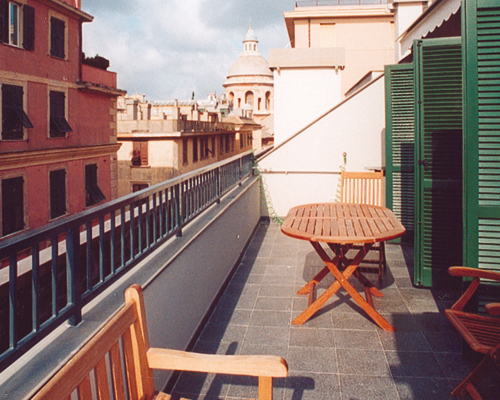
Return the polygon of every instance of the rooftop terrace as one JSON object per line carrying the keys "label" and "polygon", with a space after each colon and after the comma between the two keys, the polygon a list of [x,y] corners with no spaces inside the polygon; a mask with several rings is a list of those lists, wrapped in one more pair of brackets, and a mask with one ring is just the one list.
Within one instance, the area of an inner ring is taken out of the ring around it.
{"label": "rooftop terrace", "polygon": [[[312,318],[302,326],[291,325],[291,321],[306,307],[307,297],[294,294],[323,266],[321,261],[309,243],[290,238],[281,233],[278,225],[261,222],[243,258],[195,345],[194,351],[218,354],[270,354],[282,356],[289,362],[289,378],[274,381],[275,399],[449,399],[451,390],[472,370],[474,363],[462,360],[461,339],[444,315],[443,310],[450,307],[459,293],[414,288],[411,280],[413,255],[411,246],[387,245],[387,268],[382,281],[378,282],[376,273],[365,274],[386,296],[381,299],[374,298],[376,308],[395,328],[396,332],[385,332],[366,317],[344,291],[340,291]],[[207,400],[218,399],[238,399],[256,395],[257,385],[251,379],[183,373],[171,392],[177,396]],[[323,283],[318,288],[318,294],[331,283]],[[495,398],[492,392],[484,398]]]}

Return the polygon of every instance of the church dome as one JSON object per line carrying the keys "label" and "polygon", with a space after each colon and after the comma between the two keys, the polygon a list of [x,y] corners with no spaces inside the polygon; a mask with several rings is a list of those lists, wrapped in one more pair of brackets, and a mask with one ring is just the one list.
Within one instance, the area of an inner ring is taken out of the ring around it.
{"label": "church dome", "polygon": [[244,45],[244,50],[240,55],[230,69],[227,77],[228,79],[241,76],[264,76],[273,77],[272,71],[269,68],[269,64],[257,49],[258,40],[252,28],[251,21],[250,24],[249,29],[243,41]]}
{"label": "church dome", "polygon": [[230,69],[227,77],[257,75],[273,77],[273,73],[269,68],[268,62],[259,54],[254,54],[250,55],[242,53],[232,66]]}

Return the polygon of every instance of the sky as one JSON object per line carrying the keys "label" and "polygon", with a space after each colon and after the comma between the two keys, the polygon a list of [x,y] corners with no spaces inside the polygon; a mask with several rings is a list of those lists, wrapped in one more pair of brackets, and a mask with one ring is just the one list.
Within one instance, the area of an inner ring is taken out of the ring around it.
{"label": "sky", "polygon": [[110,61],[109,70],[118,73],[118,87],[127,91],[129,95],[145,93],[147,100],[190,100],[194,91],[196,100],[204,100],[209,93],[224,93],[223,84],[232,65],[243,50],[243,40],[248,30],[251,18],[253,29],[259,41],[258,49],[268,61],[268,49],[289,47],[289,42],[282,12],[294,10],[295,0],[86,0],[82,0],[82,10],[93,16],[94,21],[83,25],[83,50],[87,56],[101,55]]}

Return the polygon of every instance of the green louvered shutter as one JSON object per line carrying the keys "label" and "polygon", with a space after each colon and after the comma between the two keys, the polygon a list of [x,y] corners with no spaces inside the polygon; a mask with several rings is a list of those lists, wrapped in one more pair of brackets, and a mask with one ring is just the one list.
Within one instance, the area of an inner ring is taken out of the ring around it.
{"label": "green louvered shutter", "polygon": [[416,171],[416,221],[415,240],[414,281],[416,285],[429,287],[448,280],[447,268],[453,265],[461,265],[462,259],[462,51],[460,38],[420,40],[414,43],[414,57],[416,68]]}
{"label": "green louvered shutter", "polygon": [[409,64],[391,65],[385,66],[386,135],[386,206],[391,209],[406,228],[406,233],[402,241],[413,243],[414,221],[414,157],[415,135],[415,106],[414,87],[415,83],[414,70],[414,63]]}
{"label": "green louvered shutter", "polygon": [[500,0],[468,0],[463,17],[465,95],[464,104],[465,150],[464,165],[464,225],[465,229],[464,242],[464,261],[467,266],[500,271]]}

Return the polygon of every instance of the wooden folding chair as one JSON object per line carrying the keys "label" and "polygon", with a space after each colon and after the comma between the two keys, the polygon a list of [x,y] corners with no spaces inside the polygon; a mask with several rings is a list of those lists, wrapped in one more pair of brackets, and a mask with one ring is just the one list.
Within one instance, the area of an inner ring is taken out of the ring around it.
{"label": "wooden folding chair", "polygon": [[468,392],[474,400],[481,400],[482,398],[474,386],[484,375],[487,370],[500,365],[500,317],[500,303],[491,303],[485,306],[486,310],[492,317],[485,316],[463,311],[464,307],[473,296],[482,279],[493,280],[500,282],[500,273],[496,272],[464,267],[450,267],[449,272],[452,276],[470,277],[474,278],[468,288],[453,306],[449,309],[445,310],[445,314],[463,338],[474,351],[485,354],[485,356],[475,369],[452,392],[452,396],[463,396]]}
{"label": "wooden folding chair", "polygon": [[158,369],[252,376],[258,377],[258,392],[260,400],[273,400],[273,377],[287,377],[288,368],[285,360],[277,356],[216,355],[195,353],[163,348],[150,347],[142,288],[138,285],[132,285],[125,293],[125,305],[42,387],[32,400],[108,400],[112,398],[118,400],[134,399],[147,400],[170,400],[171,396],[161,392],[155,393],[153,369]]}
{"label": "wooden folding chair", "polygon": [[[346,203],[368,204],[369,205],[383,206],[383,171],[354,172],[342,171],[341,174],[340,197],[340,201]],[[378,261],[369,260],[365,260],[364,263],[378,264],[378,276],[380,280],[382,276],[382,272],[385,268],[385,242],[375,244],[372,248],[373,251],[377,251],[379,256]]]}

